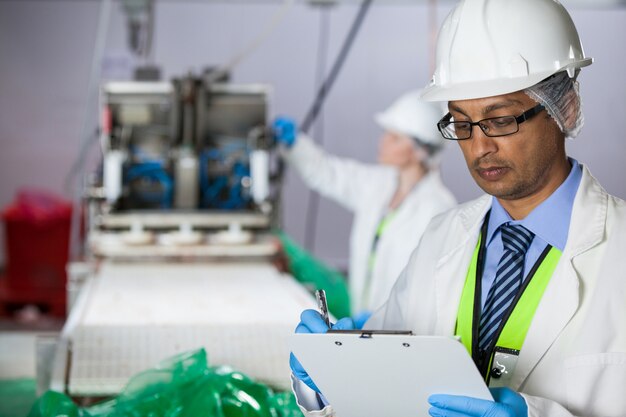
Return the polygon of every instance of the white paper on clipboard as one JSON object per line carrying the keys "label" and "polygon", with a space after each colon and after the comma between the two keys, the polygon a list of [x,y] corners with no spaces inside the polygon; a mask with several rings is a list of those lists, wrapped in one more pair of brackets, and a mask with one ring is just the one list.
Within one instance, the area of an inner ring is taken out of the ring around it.
{"label": "white paper on clipboard", "polygon": [[429,404],[426,398],[435,393],[471,396],[489,400],[493,399],[485,383],[469,355],[461,343],[450,337],[385,334],[374,334],[363,337],[361,333],[295,334],[291,336],[291,350],[298,359],[334,409],[338,417],[391,416],[428,416]]}

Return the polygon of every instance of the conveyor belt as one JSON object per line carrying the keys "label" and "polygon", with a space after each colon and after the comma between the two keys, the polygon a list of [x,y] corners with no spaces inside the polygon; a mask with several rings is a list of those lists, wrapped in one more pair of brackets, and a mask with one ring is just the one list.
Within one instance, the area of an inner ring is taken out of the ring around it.
{"label": "conveyor belt", "polygon": [[289,375],[287,338],[294,330],[303,309],[316,307],[313,298],[291,276],[280,274],[270,263],[121,263],[105,262],[90,283],[69,320],[64,333],[71,347],[68,390],[71,395],[110,395],[119,392],[131,376],[178,352],[206,347],[210,365],[229,365],[262,382],[277,388],[288,389]]}

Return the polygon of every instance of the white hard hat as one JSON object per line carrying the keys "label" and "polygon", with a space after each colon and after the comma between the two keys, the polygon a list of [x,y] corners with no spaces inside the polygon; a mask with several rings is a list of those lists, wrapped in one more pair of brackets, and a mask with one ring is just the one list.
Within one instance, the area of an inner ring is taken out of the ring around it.
{"label": "white hard hat", "polygon": [[381,113],[376,114],[375,120],[383,129],[407,135],[412,137],[422,143],[434,148],[438,148],[442,146],[444,140],[437,128],[437,124],[443,115],[443,111],[441,107],[435,104],[422,101],[420,97],[422,90],[415,90],[404,94],[394,101],[386,110]]}
{"label": "white hard hat", "polygon": [[422,98],[429,101],[444,101],[470,99],[506,94],[527,88],[558,72],[567,71],[570,78],[574,78],[577,69],[591,64],[593,60],[585,56],[575,25],[565,8],[556,0],[462,0],[445,19],[438,38],[436,54],[436,67],[431,82],[424,90]]}

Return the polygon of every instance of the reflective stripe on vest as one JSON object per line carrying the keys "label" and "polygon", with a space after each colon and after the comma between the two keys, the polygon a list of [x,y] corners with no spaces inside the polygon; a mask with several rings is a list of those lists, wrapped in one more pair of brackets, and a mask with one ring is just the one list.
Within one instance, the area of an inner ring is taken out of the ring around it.
{"label": "reflective stripe on vest", "polygon": [[[522,287],[523,292],[497,339],[495,346],[520,351],[540,300],[561,256],[561,251],[553,246],[548,252],[532,276],[525,280],[531,280]],[[472,257],[465,282],[457,315],[456,335],[460,337],[463,344],[473,358],[473,342],[474,326],[474,314],[475,296],[480,298],[481,294],[475,294],[477,280],[483,278],[477,276],[478,260],[482,237],[481,233]],[[493,351],[490,356],[493,357]]]}
{"label": "reflective stripe on vest", "polygon": [[361,304],[363,307],[368,306],[370,297],[371,283],[379,241],[385,231],[388,229],[389,225],[397,213],[397,210],[393,210],[385,215],[378,224],[370,252],[367,265],[366,277],[361,296]]}

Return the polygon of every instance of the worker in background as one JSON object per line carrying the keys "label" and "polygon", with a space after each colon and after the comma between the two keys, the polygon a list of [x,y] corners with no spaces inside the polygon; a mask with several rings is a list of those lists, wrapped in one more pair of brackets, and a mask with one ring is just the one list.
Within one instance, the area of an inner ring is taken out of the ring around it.
{"label": "worker in background", "polygon": [[439,157],[444,142],[435,125],[443,113],[440,106],[419,100],[420,91],[412,91],[401,96],[384,112],[376,115],[375,120],[384,131],[380,141],[378,157],[379,164],[367,164],[327,154],[303,133],[297,134],[294,121],[287,118],[277,118],[274,125],[277,140],[285,146],[284,157],[299,173],[308,186],[353,212],[354,218],[350,240],[349,285],[352,311],[358,327],[386,300],[393,284],[419,241],[426,226],[432,217],[455,206],[455,198],[442,182],[439,171]]}
{"label": "worker in background", "polygon": [[[447,101],[449,112],[438,124],[444,138],[458,142],[472,176],[486,194],[432,220],[384,307],[364,325],[369,329],[409,329],[420,335],[458,335],[491,388],[495,402],[441,393],[430,397],[431,416],[550,417],[555,416],[618,417],[626,414],[626,202],[608,194],[583,164],[566,155],[565,139],[576,137],[583,123],[577,77],[581,68],[593,62],[584,53],[574,22],[563,6],[555,0],[462,0],[445,20],[438,38],[436,71],[423,99]],[[306,410],[318,408],[317,398],[302,380],[315,387],[305,371],[292,362],[298,399]],[[297,332],[311,332],[322,323],[314,310],[304,311]],[[514,367],[504,376],[496,364],[502,351],[513,355]],[[351,328],[350,319],[342,319],[335,326]],[[315,415],[331,415],[331,404]]]}

